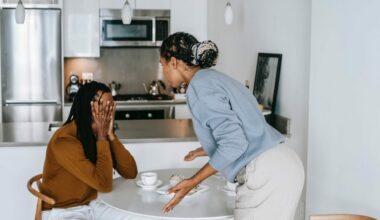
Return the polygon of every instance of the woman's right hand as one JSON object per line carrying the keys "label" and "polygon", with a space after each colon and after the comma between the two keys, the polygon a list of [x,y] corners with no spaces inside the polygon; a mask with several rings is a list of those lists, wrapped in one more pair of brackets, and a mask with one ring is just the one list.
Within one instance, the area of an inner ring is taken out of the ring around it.
{"label": "woman's right hand", "polygon": [[95,124],[96,128],[96,134],[97,140],[107,140],[107,136],[112,118],[112,113],[114,112],[110,110],[110,102],[108,101],[104,105],[102,100],[100,100],[98,104],[98,102],[91,102],[91,106],[93,122]]}
{"label": "woman's right hand", "polygon": [[185,161],[191,161],[198,157],[203,156],[207,156],[207,154],[203,148],[204,147],[200,147],[196,149],[189,152],[184,158]]}

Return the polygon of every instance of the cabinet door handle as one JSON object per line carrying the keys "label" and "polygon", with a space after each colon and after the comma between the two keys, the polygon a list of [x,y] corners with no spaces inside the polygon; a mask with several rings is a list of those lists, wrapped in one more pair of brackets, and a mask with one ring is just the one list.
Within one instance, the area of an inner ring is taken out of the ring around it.
{"label": "cabinet door handle", "polygon": [[130,114],[128,112],[126,115],[125,113],[125,118],[130,118]]}

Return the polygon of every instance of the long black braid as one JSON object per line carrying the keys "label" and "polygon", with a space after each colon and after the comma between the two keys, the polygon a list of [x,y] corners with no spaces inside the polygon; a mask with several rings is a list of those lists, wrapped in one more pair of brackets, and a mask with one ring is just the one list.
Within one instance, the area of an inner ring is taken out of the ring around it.
{"label": "long black braid", "polygon": [[81,141],[86,157],[94,164],[96,163],[97,157],[96,138],[93,133],[91,126],[92,122],[91,102],[98,91],[111,92],[109,88],[105,84],[93,81],[85,84],[81,87],[75,97],[67,120],[64,125],[68,124],[74,120],[76,124],[77,128],[77,138]]}

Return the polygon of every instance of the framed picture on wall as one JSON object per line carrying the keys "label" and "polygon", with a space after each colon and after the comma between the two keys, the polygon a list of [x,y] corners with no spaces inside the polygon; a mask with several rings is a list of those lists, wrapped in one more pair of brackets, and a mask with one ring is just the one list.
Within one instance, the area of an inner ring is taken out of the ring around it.
{"label": "framed picture on wall", "polygon": [[271,111],[272,115],[274,114],[277,96],[277,92],[278,88],[280,72],[281,68],[282,54],[259,53],[257,62],[256,73],[254,84],[253,93],[257,100],[259,104],[263,106],[264,110],[268,110]]}

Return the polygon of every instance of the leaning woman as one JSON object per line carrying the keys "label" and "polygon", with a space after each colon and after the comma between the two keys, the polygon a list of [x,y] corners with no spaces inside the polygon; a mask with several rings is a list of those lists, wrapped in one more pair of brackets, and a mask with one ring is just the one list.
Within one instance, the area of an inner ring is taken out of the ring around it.
{"label": "leaning woman", "polygon": [[113,168],[123,177],[129,179],[135,178],[137,174],[137,170],[136,163],[133,157],[114,134],[113,130],[115,107],[110,90],[106,85],[96,82],[91,82],[82,86],[75,97],[68,119],[63,126],[55,132],[48,144],[43,172],[43,182],[40,190],[45,194],[55,199],[56,203],[54,206],[43,203],[43,220],[48,220],[79,219],[83,220],[114,219],[131,219],[126,217],[124,213],[114,210],[101,202],[96,200],[98,192],[109,192],[112,190]]}
{"label": "leaning woman", "polygon": [[216,44],[210,41],[198,42],[196,38],[186,33],[175,33],[168,37],[163,43],[160,49],[160,59],[165,77],[172,87],[177,87],[184,82],[188,84],[187,95],[188,106],[192,114],[194,129],[202,146],[190,152],[185,156],[185,160],[192,160],[199,156],[209,156],[209,162],[190,178],[181,182],[168,191],[176,194],[164,207],[164,211],[169,212],[198,184],[218,171],[230,182],[238,183],[234,214],[234,220],[293,220],[304,182],[304,168],[297,154],[284,143],[284,137],[268,124],[259,110],[257,100],[246,87],[229,76],[210,67],[215,66],[219,51]]}

